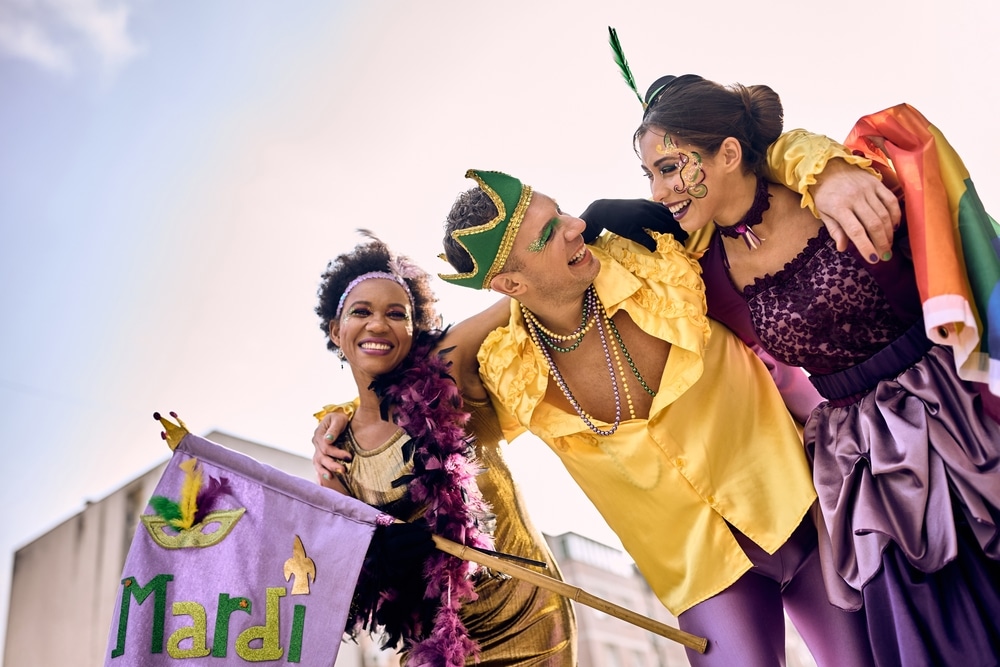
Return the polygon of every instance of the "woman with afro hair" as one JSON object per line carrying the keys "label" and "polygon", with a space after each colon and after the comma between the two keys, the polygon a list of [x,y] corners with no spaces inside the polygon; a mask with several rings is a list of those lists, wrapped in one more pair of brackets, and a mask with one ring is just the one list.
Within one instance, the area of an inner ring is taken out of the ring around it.
{"label": "woman with afro hair", "polygon": [[[510,307],[506,298],[477,316],[442,330],[428,274],[392,251],[384,242],[367,234],[369,239],[329,263],[322,277],[316,309],[328,346],[353,375],[359,396],[351,402],[327,406],[317,414],[314,462],[320,485],[357,497],[406,523],[401,537],[374,540],[355,594],[349,635],[381,629],[385,636],[383,647],[397,647],[404,653],[403,664],[477,664],[483,667],[526,665],[576,666],[575,618],[569,600],[518,580],[495,575],[433,549],[412,546],[429,542],[427,531],[476,547],[493,549],[539,562],[552,577],[561,578],[555,559],[540,533],[532,524],[500,450],[501,429],[479,377],[476,354],[487,333],[507,322]],[[409,567],[379,567],[378,546],[397,562],[401,553],[411,555]]]}

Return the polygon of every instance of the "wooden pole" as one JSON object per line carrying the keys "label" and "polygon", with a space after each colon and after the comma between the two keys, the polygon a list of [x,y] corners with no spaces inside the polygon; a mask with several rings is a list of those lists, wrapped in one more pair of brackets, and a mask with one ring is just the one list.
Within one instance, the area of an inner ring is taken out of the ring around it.
{"label": "wooden pole", "polygon": [[463,560],[476,562],[517,579],[526,581],[540,588],[553,592],[679,643],[703,654],[707,648],[707,639],[693,635],[667,625],[605,600],[564,582],[433,534],[433,540],[437,549]]}

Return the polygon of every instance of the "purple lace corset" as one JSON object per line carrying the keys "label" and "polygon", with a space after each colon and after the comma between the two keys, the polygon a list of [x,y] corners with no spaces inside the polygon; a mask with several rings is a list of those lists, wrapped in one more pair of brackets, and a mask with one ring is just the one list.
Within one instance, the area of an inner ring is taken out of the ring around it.
{"label": "purple lace corset", "polygon": [[824,374],[839,371],[865,360],[905,332],[914,323],[900,318],[881,287],[853,252],[838,252],[826,229],[821,228],[819,234],[810,241],[800,254],[776,274],[760,278],[743,290],[754,328],[765,348],[778,360],[790,365],[803,367],[811,373]]}

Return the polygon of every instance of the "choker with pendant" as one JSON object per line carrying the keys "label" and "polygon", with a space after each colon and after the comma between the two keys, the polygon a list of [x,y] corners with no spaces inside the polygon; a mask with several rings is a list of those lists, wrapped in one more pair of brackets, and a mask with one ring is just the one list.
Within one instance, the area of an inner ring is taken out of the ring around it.
{"label": "choker with pendant", "polygon": [[756,250],[763,240],[753,232],[752,227],[761,222],[763,214],[770,206],[768,184],[765,179],[758,177],[755,195],[752,205],[742,219],[732,226],[717,226],[718,231],[725,237],[734,238],[742,237],[749,250]]}

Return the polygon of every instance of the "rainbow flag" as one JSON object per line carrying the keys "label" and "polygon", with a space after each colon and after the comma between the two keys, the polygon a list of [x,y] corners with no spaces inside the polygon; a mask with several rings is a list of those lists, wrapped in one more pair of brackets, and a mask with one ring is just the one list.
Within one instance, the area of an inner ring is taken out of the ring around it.
{"label": "rainbow flag", "polygon": [[873,160],[873,166],[887,176],[887,185],[895,177],[903,191],[907,224],[928,338],[932,341],[953,347],[958,374],[964,379],[988,384],[991,393],[1000,395],[1000,226],[984,209],[963,162],[942,134],[919,112],[908,104],[901,104],[859,119],[845,142],[848,148]]}

